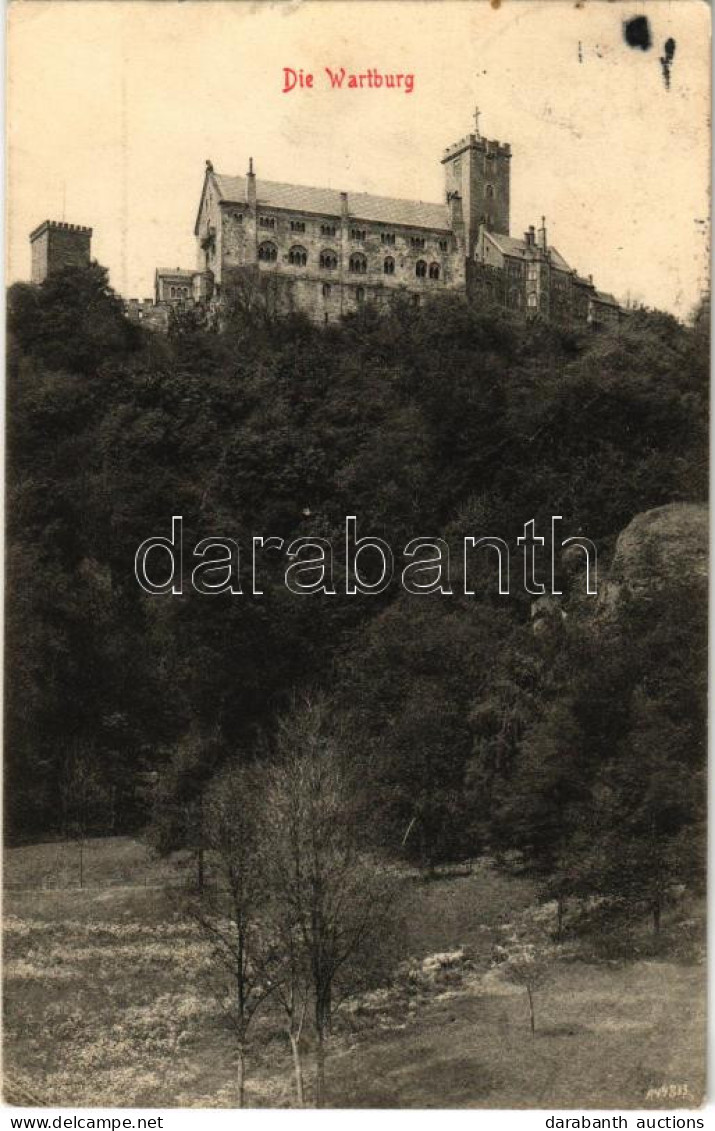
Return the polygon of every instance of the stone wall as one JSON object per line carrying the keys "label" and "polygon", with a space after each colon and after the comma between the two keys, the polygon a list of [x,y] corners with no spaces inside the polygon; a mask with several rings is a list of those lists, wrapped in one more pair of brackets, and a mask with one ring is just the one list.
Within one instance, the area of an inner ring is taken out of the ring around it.
{"label": "stone wall", "polygon": [[[381,305],[397,293],[406,291],[419,298],[446,290],[464,290],[466,285],[464,258],[450,232],[363,221],[351,217],[319,216],[306,213],[222,203],[220,224],[222,260],[218,269],[217,282],[229,286],[238,280],[245,289],[245,277],[236,270],[256,264],[261,275],[280,278],[289,285],[281,287],[281,304],[304,312],[317,321],[330,321],[370,300]],[[276,260],[262,258],[259,253],[262,246],[275,248]],[[416,273],[419,262],[426,264],[424,277]],[[386,272],[386,260],[393,262],[395,271]],[[356,256],[366,269],[355,271]],[[430,278],[430,269],[437,270],[438,278]],[[335,266],[326,266],[328,255]]]}
{"label": "stone wall", "polygon": [[85,267],[89,265],[90,259],[92,228],[62,222],[46,221],[30,234],[32,261],[32,283],[40,284],[49,275],[70,267]]}

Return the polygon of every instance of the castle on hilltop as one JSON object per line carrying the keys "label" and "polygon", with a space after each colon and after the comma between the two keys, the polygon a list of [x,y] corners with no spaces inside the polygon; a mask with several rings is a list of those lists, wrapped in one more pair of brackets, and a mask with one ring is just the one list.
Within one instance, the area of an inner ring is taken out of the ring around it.
{"label": "castle on hilltop", "polygon": [[614,297],[597,290],[591,277],[580,276],[548,241],[545,220],[518,239],[510,234],[510,190],[512,154],[510,145],[481,136],[477,111],[474,131],[447,148],[441,159],[445,175],[445,198],[440,204],[258,179],[251,159],[246,176],[222,175],[207,161],[195,227],[197,261],[194,273],[156,272],[156,302],[210,303],[260,286],[282,310],[301,310],[317,321],[330,322],[368,302],[382,307],[400,292],[416,304],[444,291],[463,293],[476,302],[492,301],[509,310],[562,322],[598,326],[619,321],[623,313]]}
{"label": "castle on hilltop", "polygon": [[[128,318],[164,330],[174,313],[193,309],[220,323],[221,311],[232,304],[269,304],[276,313],[302,311],[318,322],[330,322],[369,303],[380,308],[400,294],[416,305],[441,292],[461,293],[477,304],[494,303],[507,310],[560,323],[596,327],[617,323],[626,315],[613,296],[597,290],[591,276],[584,277],[571,267],[548,239],[545,219],[518,238],[510,234],[511,146],[481,135],[477,110],[474,130],[444,151],[445,194],[441,204],[258,179],[251,158],[246,176],[221,175],[207,160],[195,227],[196,268],[157,269],[154,294],[151,299],[125,301]],[[33,233],[33,281],[35,277],[35,242],[41,259],[41,238],[58,238],[55,229],[73,226],[45,224]],[[87,229],[75,229],[77,247],[84,249]]]}

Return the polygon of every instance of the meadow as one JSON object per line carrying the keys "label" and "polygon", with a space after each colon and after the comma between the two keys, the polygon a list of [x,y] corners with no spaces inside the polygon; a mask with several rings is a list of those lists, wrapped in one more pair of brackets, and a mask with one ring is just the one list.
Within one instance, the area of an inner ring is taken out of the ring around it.
{"label": "meadow", "polygon": [[[505,982],[491,962],[495,944],[509,932],[543,928],[554,908],[538,906],[530,881],[504,875],[487,862],[476,863],[471,873],[438,875],[428,881],[405,870],[401,914],[405,957],[390,984],[346,1002],[328,1049],[327,1101],[335,1107],[681,1107],[701,1103],[704,1091],[705,971],[702,959],[702,908],[684,899],[666,913],[660,938],[655,942],[645,920],[631,931],[626,948],[620,935],[575,933],[536,999],[537,1030],[531,1038],[525,990]],[[236,1091],[234,1050],[205,984],[208,959],[205,943],[181,911],[181,887],[189,861],[159,861],[131,837],[90,841],[85,851],[83,890],[78,889],[77,845],[44,844],[9,849],[5,855],[4,938],[4,1046],[6,1102],[19,1105],[189,1107],[235,1106]],[[247,1084],[248,1103],[258,1106],[293,1105],[290,1046],[269,1009],[257,1022]],[[313,1070],[306,1056],[308,1099]]]}

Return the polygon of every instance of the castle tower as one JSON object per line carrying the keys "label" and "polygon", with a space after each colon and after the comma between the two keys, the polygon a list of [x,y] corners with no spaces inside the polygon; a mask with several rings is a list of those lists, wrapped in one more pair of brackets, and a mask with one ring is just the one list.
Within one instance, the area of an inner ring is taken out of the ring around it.
{"label": "castle tower", "polygon": [[56,221],[45,221],[30,233],[32,261],[31,281],[36,284],[40,284],[50,275],[68,267],[85,267],[89,265],[92,228]]}
{"label": "castle tower", "polygon": [[453,200],[456,193],[461,200],[464,228],[465,254],[471,259],[477,244],[480,224],[484,224],[488,230],[508,235],[510,216],[510,174],[511,146],[483,138],[479,130],[479,110],[475,114],[475,131],[447,148],[442,159],[445,171],[445,187],[448,201]]}

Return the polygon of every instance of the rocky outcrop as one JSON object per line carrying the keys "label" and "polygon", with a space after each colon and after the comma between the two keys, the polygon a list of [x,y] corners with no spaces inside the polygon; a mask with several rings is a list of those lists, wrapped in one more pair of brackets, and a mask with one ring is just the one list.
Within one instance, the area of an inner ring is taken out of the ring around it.
{"label": "rocky outcrop", "polygon": [[624,585],[632,596],[644,596],[653,591],[675,583],[685,583],[707,589],[708,573],[708,509],[705,504],[673,503],[637,514],[618,537],[611,567],[600,594],[600,600],[611,604]]}

